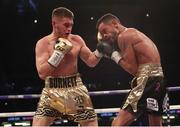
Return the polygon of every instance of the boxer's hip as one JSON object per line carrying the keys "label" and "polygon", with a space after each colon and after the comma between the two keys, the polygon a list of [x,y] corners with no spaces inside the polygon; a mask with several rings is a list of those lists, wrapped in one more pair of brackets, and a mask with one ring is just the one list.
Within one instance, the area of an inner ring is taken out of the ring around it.
{"label": "boxer's hip", "polygon": [[66,115],[72,116],[72,117],[75,121],[79,121],[88,119],[95,118],[96,117],[88,91],[86,87],[84,85],[79,74],[76,74],[74,75],[62,77],[47,77],[45,81],[45,87],[42,92],[42,94],[38,107],[49,107],[54,109]]}
{"label": "boxer's hip", "polygon": [[136,76],[137,77],[145,76],[150,77],[159,76],[163,76],[163,71],[161,65],[157,64],[149,63],[145,64],[143,64],[139,65],[138,70]]}
{"label": "boxer's hip", "polygon": [[161,66],[156,64],[149,63],[147,64],[143,64],[139,66],[138,71],[136,75],[131,82],[131,88],[132,88],[124,105],[123,108],[125,108],[129,105],[131,105],[132,108],[135,113],[137,110],[137,106],[138,102],[141,98],[143,94],[145,88],[147,84],[147,81],[151,78],[155,79],[155,77],[163,77],[163,73],[162,68]]}

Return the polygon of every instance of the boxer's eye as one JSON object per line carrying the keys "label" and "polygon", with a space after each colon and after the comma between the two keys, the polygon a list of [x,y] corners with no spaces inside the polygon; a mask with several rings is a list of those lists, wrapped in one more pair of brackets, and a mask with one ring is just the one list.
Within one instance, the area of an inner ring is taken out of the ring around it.
{"label": "boxer's eye", "polygon": [[73,27],[73,24],[71,23],[65,23],[64,25],[66,28]]}

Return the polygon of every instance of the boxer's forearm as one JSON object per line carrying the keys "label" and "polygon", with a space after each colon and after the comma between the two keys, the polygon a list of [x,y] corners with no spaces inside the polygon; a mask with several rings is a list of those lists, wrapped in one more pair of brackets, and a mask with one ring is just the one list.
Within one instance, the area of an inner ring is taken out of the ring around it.
{"label": "boxer's forearm", "polygon": [[47,62],[43,63],[37,66],[37,70],[40,78],[44,80],[46,77],[50,75],[54,72],[55,68],[52,66]]}
{"label": "boxer's forearm", "polygon": [[80,54],[80,58],[90,67],[95,67],[99,62],[101,58],[100,56],[100,58],[96,56],[94,52],[93,52],[88,48],[85,46],[81,48]]}
{"label": "boxer's forearm", "polygon": [[121,59],[118,64],[119,65],[125,70],[129,73],[133,75],[135,75],[137,72],[137,66],[136,65],[132,66],[132,61],[130,65],[129,63],[130,62],[128,62],[123,59]]}
{"label": "boxer's forearm", "polygon": [[93,52],[86,62],[86,64],[90,67],[95,67],[99,62],[101,58],[96,56]]}

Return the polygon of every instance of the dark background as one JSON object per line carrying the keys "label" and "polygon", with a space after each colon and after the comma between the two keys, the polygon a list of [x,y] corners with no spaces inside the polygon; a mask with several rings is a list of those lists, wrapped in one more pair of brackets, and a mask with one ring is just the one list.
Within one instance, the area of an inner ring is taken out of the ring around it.
{"label": "dark background", "polygon": [[[180,16],[179,12],[180,4],[180,0],[88,0],[90,1],[84,0],[0,0],[0,29],[1,35],[0,40],[1,44],[0,49],[0,94],[17,94],[40,93],[44,83],[38,77],[35,65],[35,46],[37,41],[44,36],[51,33],[51,12],[56,7],[63,6],[68,8],[74,12],[75,18],[75,24],[72,33],[81,35],[80,36],[85,40],[88,47],[93,51],[96,47],[96,37],[97,31],[95,27],[97,19],[104,14],[109,12],[118,16],[123,24],[128,27],[134,27],[145,33],[147,35],[154,41],[158,48],[161,55],[162,66],[166,77],[167,86],[179,86],[180,81],[179,77],[180,71],[179,67],[180,63],[179,53],[179,45],[180,41],[179,36],[180,24]],[[122,89],[129,88],[129,83],[132,78],[132,76],[127,73],[112,61],[103,58],[99,64],[94,68],[87,67],[80,59],[78,64],[79,68],[79,71],[82,75],[83,80],[90,91],[99,90]],[[37,19],[37,23],[33,22]]]}

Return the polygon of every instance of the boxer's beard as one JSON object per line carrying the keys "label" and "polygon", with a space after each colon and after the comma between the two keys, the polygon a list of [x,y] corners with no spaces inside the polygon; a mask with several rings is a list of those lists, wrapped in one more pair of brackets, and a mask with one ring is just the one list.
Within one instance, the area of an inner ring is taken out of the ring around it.
{"label": "boxer's beard", "polygon": [[112,43],[111,41],[113,48],[113,49],[118,51],[119,50],[118,45],[118,40],[117,42],[118,34],[116,30],[113,30],[112,33],[111,39]]}
{"label": "boxer's beard", "polygon": [[113,43],[113,48],[115,51],[119,51],[120,50],[118,46],[118,42],[117,41]]}
{"label": "boxer's beard", "polygon": [[111,34],[112,35],[111,38],[112,43],[116,43],[117,42],[118,34],[114,29]]}

